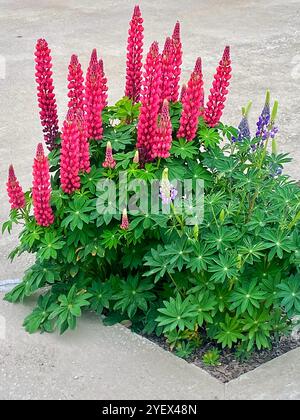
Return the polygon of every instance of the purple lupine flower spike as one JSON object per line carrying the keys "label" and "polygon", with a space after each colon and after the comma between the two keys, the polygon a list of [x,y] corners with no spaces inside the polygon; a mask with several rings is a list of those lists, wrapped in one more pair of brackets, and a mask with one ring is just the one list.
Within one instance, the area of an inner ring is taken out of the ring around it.
{"label": "purple lupine flower spike", "polygon": [[250,100],[247,105],[248,106],[242,108],[242,118],[239,125],[238,126],[238,137],[232,137],[232,142],[241,142],[246,139],[250,139],[251,138],[251,134],[248,120],[248,116],[252,105],[252,103]]}
{"label": "purple lupine flower spike", "polygon": [[162,200],[163,204],[169,204],[174,201],[178,193],[178,192],[174,186],[172,186],[169,180],[168,175],[168,168],[165,168],[163,172],[159,191],[160,191],[159,195]]}

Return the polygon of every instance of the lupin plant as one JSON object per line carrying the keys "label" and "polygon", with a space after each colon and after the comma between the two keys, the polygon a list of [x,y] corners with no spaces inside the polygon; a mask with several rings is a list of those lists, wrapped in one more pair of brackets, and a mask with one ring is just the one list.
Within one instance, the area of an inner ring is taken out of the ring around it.
{"label": "lupin plant", "polygon": [[206,341],[213,341],[217,347],[226,347],[239,352],[271,347],[275,340],[290,332],[296,315],[300,316],[300,188],[282,169],[291,158],[279,152],[275,138],[278,102],[271,108],[269,92],[253,139],[248,122],[250,103],[243,109],[241,122],[237,128],[220,123],[231,75],[231,61],[228,46],[224,52],[205,106],[201,59],[197,61],[189,81],[179,94],[182,54],[179,22],[161,53],[157,41],[153,43],[145,59],[141,81],[142,20],[139,8],[135,8],[129,32],[126,78],[126,96],[113,106],[107,106],[107,84],[102,62],[94,49],[86,74],[85,85],[77,56],[73,54],[69,70],[69,108],[60,135],[58,131],[49,46],[44,40],[37,41],[36,68],[41,119],[47,145],[51,150],[47,157],[39,143],[34,164],[32,189],[24,194],[10,166],[7,188],[11,209],[10,218],[2,227],[10,232],[14,223],[21,224],[20,243],[10,255],[11,260],[25,251],[34,254],[37,260],[25,273],[23,281],[5,297],[10,302],[20,301],[42,288],[37,306],[23,323],[28,332],[74,329],[83,308],[107,315],[104,322],[129,321],[136,332],[163,335],[173,348],[178,347],[185,356]]}

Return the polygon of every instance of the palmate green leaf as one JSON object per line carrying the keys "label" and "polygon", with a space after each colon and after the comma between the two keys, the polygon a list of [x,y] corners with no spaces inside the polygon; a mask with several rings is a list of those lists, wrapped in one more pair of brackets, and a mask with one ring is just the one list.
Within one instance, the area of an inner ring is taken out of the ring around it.
{"label": "palmate green leaf", "polygon": [[175,243],[165,246],[165,250],[162,252],[162,256],[166,258],[166,263],[178,269],[178,271],[181,271],[188,261],[189,263],[190,255],[192,252],[192,248],[187,241],[186,238],[182,238]]}
{"label": "palmate green leaf", "polygon": [[125,126],[112,130],[108,133],[105,134],[101,142],[101,146],[105,148],[108,141],[110,141],[111,142],[112,148],[115,152],[119,152],[124,150],[130,145],[134,142],[133,134],[134,130],[135,127],[131,126]]}
{"label": "palmate green leaf", "polygon": [[266,241],[265,244],[266,248],[270,248],[269,256],[267,257],[270,262],[276,254],[282,260],[284,251],[290,253],[293,251],[294,247],[293,242],[288,234],[280,230],[276,231],[271,229],[267,229],[259,235]]}
{"label": "palmate green leaf", "polygon": [[65,241],[63,241],[61,236],[57,236],[56,233],[52,232],[46,232],[42,239],[40,241],[41,244],[37,254],[39,259],[42,261],[44,260],[55,259],[57,258],[57,251],[63,248],[65,244]]}
{"label": "palmate green leaf", "polygon": [[88,173],[84,173],[81,178],[81,183],[84,190],[86,189],[90,191],[91,193],[95,194],[97,189],[97,185],[99,181],[103,176],[104,172],[104,168],[100,168],[92,167],[90,172]]}
{"label": "palmate green leaf", "polygon": [[198,132],[198,137],[200,141],[200,143],[204,145],[206,149],[207,148],[214,148],[219,144],[221,140],[220,136],[218,132],[215,128],[210,128],[205,126],[201,126]]}
{"label": "palmate green leaf", "polygon": [[191,272],[195,272],[195,271],[199,273],[204,270],[207,271],[207,264],[211,262],[212,262],[212,256],[215,252],[215,248],[214,250],[213,247],[206,244],[201,243],[197,242],[197,243],[193,245],[193,251],[190,256],[189,260],[187,264],[187,268],[191,270]]}
{"label": "palmate green leaf", "polygon": [[254,231],[255,235],[257,235],[261,232],[263,232],[268,224],[270,224],[275,221],[274,217],[272,217],[267,214],[265,209],[262,209],[258,208],[256,209],[255,209],[251,216],[251,217],[250,221],[246,224],[247,228],[251,231]]}
{"label": "palmate green leaf", "polygon": [[266,277],[262,279],[261,289],[265,294],[265,298],[264,305],[266,308],[270,308],[272,306],[278,306],[279,300],[279,292],[278,285],[280,284],[281,278],[281,273],[275,276],[269,275]]}
{"label": "palmate green leaf", "polygon": [[145,257],[145,261],[144,265],[150,267],[150,270],[146,272],[142,275],[147,277],[154,276],[154,282],[157,282],[167,274],[165,273],[170,273],[170,274],[174,273],[174,265],[167,261],[167,260],[163,255],[164,248],[160,245],[155,249],[151,249],[150,253]]}
{"label": "palmate green leaf", "polygon": [[95,207],[92,205],[93,201],[89,201],[84,197],[79,197],[69,203],[69,207],[65,212],[69,215],[62,221],[61,226],[64,227],[69,227],[73,232],[77,228],[81,230],[85,224],[89,224],[90,218],[89,213],[95,210]]}
{"label": "palmate green leaf", "polygon": [[207,232],[204,236],[205,241],[219,251],[224,252],[225,252],[227,248],[229,248],[235,243],[236,243],[239,238],[239,234],[236,229],[222,226],[212,230],[211,232]]}
{"label": "palmate green leaf", "polygon": [[220,323],[220,332],[217,333],[215,337],[216,338],[218,343],[222,344],[222,348],[228,347],[231,348],[233,344],[238,342],[239,340],[243,340],[245,336],[241,333],[241,329],[242,327],[240,321],[235,317],[230,317],[230,315],[226,313],[225,320],[225,321]]}
{"label": "palmate green leaf", "polygon": [[199,153],[199,148],[197,148],[193,142],[188,142],[184,139],[181,139],[173,141],[170,153],[178,158],[179,157],[184,160],[188,158],[190,159],[192,158]]}
{"label": "palmate green leaf", "polygon": [[215,310],[217,303],[214,296],[208,290],[207,292],[201,293],[197,295],[192,295],[190,301],[192,306],[193,305],[194,306],[198,313],[197,318],[197,323],[200,328],[202,326],[204,322],[209,323],[213,323],[213,311]]}
{"label": "palmate green leaf", "polygon": [[90,306],[91,310],[94,310],[97,314],[101,314],[104,308],[109,308],[109,304],[113,294],[112,289],[110,283],[107,282],[105,283],[94,281],[91,286],[88,290],[88,292],[92,295],[90,299]]}
{"label": "palmate green leaf", "polygon": [[283,306],[289,316],[300,315],[300,275],[299,273],[280,283],[277,287],[280,291],[278,296],[281,300],[281,306]]}
{"label": "palmate green leaf", "polygon": [[269,312],[264,309],[262,310],[256,310],[250,315],[246,314],[244,319],[242,320],[243,326],[242,330],[247,333],[247,340],[248,344],[247,347],[247,351],[252,350],[255,345],[260,351],[262,347],[263,348],[271,348],[270,333],[272,329],[270,322],[270,316]]}
{"label": "palmate green leaf", "polygon": [[230,279],[235,278],[238,274],[237,264],[237,260],[235,256],[231,255],[226,255],[218,254],[220,256],[213,258],[213,262],[209,263],[208,272],[214,273],[210,279],[218,283],[223,283],[226,279]]}
{"label": "palmate green leaf", "polygon": [[155,300],[155,294],[149,291],[155,286],[150,280],[140,280],[138,276],[129,276],[127,281],[121,281],[120,286],[120,291],[113,296],[113,299],[117,301],[114,306],[114,310],[120,310],[122,314],[127,313],[130,319],[132,319],[136,313],[138,309],[142,310],[145,314],[148,309],[149,302]]}
{"label": "palmate green leaf", "polygon": [[36,332],[40,329],[49,332],[52,330],[51,322],[48,321],[51,313],[50,306],[52,299],[51,294],[49,293],[39,297],[37,306],[30,315],[25,318],[23,325],[28,333],[29,332],[31,334]]}
{"label": "palmate green leaf", "polygon": [[232,311],[236,309],[236,314],[239,315],[247,311],[251,317],[254,312],[255,308],[259,309],[261,301],[266,298],[265,292],[261,290],[257,284],[257,280],[253,279],[254,280],[245,282],[240,286],[236,287],[230,295],[229,300],[232,303],[229,309]]}
{"label": "palmate green leaf", "polygon": [[100,242],[104,247],[105,248],[112,249],[112,248],[116,249],[118,246],[120,242],[120,233],[118,229],[119,228],[115,228],[108,230],[104,230],[101,236],[101,242]]}
{"label": "palmate green leaf", "polygon": [[90,305],[88,299],[92,297],[92,293],[87,293],[84,291],[79,291],[76,289],[76,285],[73,285],[67,295],[61,294],[58,298],[57,303],[53,303],[49,308],[51,312],[49,316],[49,320],[55,320],[55,326],[59,329],[61,334],[65,332],[67,328],[75,329],[76,325],[76,318],[80,317],[82,313],[82,308]]}
{"label": "palmate green leaf", "polygon": [[242,257],[244,261],[251,265],[256,261],[260,260],[264,255],[263,251],[267,249],[268,248],[265,243],[261,241],[259,242],[255,239],[249,236],[243,239],[243,244],[237,248],[239,253]]}
{"label": "palmate green leaf", "polygon": [[161,315],[158,316],[156,320],[159,326],[164,327],[164,332],[169,332],[174,330],[178,328],[181,332],[185,329],[193,329],[196,319],[198,314],[195,305],[192,305],[190,301],[190,297],[186,297],[183,301],[179,293],[175,299],[171,297],[168,301],[164,301],[164,308],[159,308],[158,311]]}

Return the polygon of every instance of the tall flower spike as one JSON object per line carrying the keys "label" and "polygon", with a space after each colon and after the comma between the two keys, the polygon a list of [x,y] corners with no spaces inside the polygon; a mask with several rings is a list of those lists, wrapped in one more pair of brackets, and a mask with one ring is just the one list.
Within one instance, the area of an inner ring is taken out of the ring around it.
{"label": "tall flower spike", "polygon": [[163,205],[164,204],[169,204],[174,201],[176,197],[178,194],[178,192],[174,186],[170,183],[168,173],[168,168],[164,168],[162,175],[162,178],[160,184],[160,190],[159,195],[162,200]]}
{"label": "tall flower spike", "polygon": [[165,43],[164,48],[162,55],[162,82],[161,88],[162,90],[161,95],[162,103],[166,98],[168,101],[172,99],[172,91],[174,80],[174,51],[172,41],[168,36]]}
{"label": "tall flower spike", "polygon": [[188,141],[192,141],[196,135],[199,119],[201,112],[201,104],[203,101],[203,86],[202,65],[201,60],[199,57],[196,62],[195,68],[192,73],[182,100],[182,104],[183,108],[180,120],[180,126],[176,136],[179,138],[184,138]]}
{"label": "tall flower spike", "polygon": [[80,180],[79,176],[80,162],[80,148],[79,144],[80,140],[80,135],[76,118],[74,111],[71,108],[68,112],[67,117],[63,124],[62,141],[60,164],[60,173],[61,187],[64,192],[68,194],[72,193],[76,190],[80,188]]}
{"label": "tall flower spike", "polygon": [[77,56],[73,54],[68,68],[69,69],[68,78],[68,95],[69,99],[68,106],[69,109],[74,109],[75,111],[79,109],[83,110],[84,98],[84,79],[82,69]]}
{"label": "tall flower spike", "polygon": [[83,172],[89,173],[90,171],[90,162],[89,145],[88,138],[87,125],[85,120],[84,113],[79,109],[76,113],[76,121],[79,133],[79,170]]}
{"label": "tall flower spike", "polygon": [[85,93],[85,107],[87,130],[89,139],[101,140],[103,136],[102,117],[102,110],[105,105],[106,97],[106,91],[104,91],[103,71],[98,61],[97,57],[97,53],[95,48],[92,53],[89,66],[87,72],[86,76]]}
{"label": "tall flower spike", "polygon": [[177,21],[175,25],[172,37],[173,49],[173,78],[171,94],[171,99],[174,103],[178,100],[179,92],[180,80],[182,60],[182,45],[180,35],[180,23]]}
{"label": "tall flower spike", "polygon": [[123,230],[127,230],[129,227],[129,222],[128,217],[127,210],[128,209],[124,208],[122,214],[122,219],[120,227]]}
{"label": "tall flower spike", "polygon": [[14,170],[13,165],[10,165],[9,168],[7,185],[7,191],[9,199],[9,201],[11,205],[11,209],[17,209],[24,208],[25,206],[25,196],[21,187],[16,177]]}
{"label": "tall flower spike", "polygon": [[142,65],[143,43],[143,21],[140,10],[139,6],[135,6],[132,18],[130,22],[130,27],[128,33],[127,50],[126,73],[126,77],[125,96],[129,97],[135,103],[139,102],[140,98],[140,94],[142,81]]}
{"label": "tall flower spike", "polygon": [[180,99],[178,100],[182,103],[184,96],[186,92],[187,87],[186,84],[183,84],[181,90],[180,95]]}
{"label": "tall flower spike", "polygon": [[236,137],[232,136],[232,142],[241,142],[246,139],[250,139],[251,138],[251,134],[248,119],[249,113],[252,105],[252,101],[249,101],[246,107],[242,107],[242,118],[238,126],[238,136]]}
{"label": "tall flower spike", "polygon": [[102,101],[103,108],[107,106],[108,104],[108,99],[107,101],[108,96],[107,93],[108,89],[107,84],[107,79],[105,75],[104,68],[103,60],[101,59],[100,58],[98,65],[99,63],[101,82]]}
{"label": "tall flower spike", "polygon": [[102,164],[102,165],[104,168],[108,168],[112,169],[116,166],[116,162],[113,157],[112,148],[111,142],[109,141],[108,140],[106,147],[106,151],[105,160]]}
{"label": "tall flower spike", "polygon": [[35,218],[38,225],[46,227],[50,225],[54,222],[54,215],[52,209],[50,205],[51,195],[50,178],[48,158],[45,156],[42,144],[40,143],[37,148],[36,156],[34,160],[33,171],[33,180],[32,197],[33,201],[34,213]]}
{"label": "tall flower spike", "polygon": [[138,124],[137,143],[137,147],[139,151],[140,160],[143,162],[151,160],[151,145],[156,133],[157,119],[160,106],[161,90],[161,57],[159,53],[158,42],[153,42],[147,55],[144,70],[144,74],[142,90],[141,106]]}
{"label": "tall flower spike", "polygon": [[218,124],[222,115],[224,107],[224,102],[226,101],[226,97],[228,93],[229,81],[231,77],[231,69],[230,48],[231,47],[227,46],[224,51],[223,56],[217,68],[213,83],[208,100],[205,111],[205,120],[210,127],[213,127]]}
{"label": "tall flower spike", "polygon": [[43,129],[44,139],[49,150],[51,150],[56,147],[55,143],[55,139],[58,135],[58,123],[57,108],[52,76],[52,65],[50,51],[47,42],[43,39],[39,39],[36,44],[35,57],[35,74],[37,85],[37,90],[38,102],[40,110],[40,118]]}
{"label": "tall flower spike", "polygon": [[167,100],[164,101],[161,112],[158,118],[156,134],[151,150],[151,156],[153,159],[157,157],[160,158],[168,158],[170,155],[170,151],[172,143],[172,127],[169,112],[169,104]]}

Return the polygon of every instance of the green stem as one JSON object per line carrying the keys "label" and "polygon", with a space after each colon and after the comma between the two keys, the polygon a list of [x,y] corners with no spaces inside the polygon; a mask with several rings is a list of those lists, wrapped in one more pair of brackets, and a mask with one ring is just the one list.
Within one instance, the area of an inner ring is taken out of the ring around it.
{"label": "green stem", "polygon": [[168,272],[168,274],[175,287],[179,293],[180,293],[183,298],[184,298],[184,294],[182,292],[179,288],[173,276]]}

